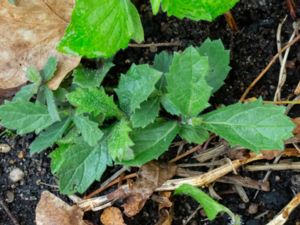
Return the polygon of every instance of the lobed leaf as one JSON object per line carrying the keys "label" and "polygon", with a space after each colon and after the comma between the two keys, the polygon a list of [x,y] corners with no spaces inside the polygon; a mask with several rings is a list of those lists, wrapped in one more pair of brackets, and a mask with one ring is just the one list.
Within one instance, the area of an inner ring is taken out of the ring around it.
{"label": "lobed leaf", "polygon": [[208,83],[214,89],[211,91],[215,92],[224,84],[224,80],[225,80],[231,68],[229,65],[230,61],[230,52],[229,50],[225,50],[224,46],[221,40],[215,40],[211,41],[209,38],[197,49],[200,54],[200,55],[208,57],[210,69],[206,79]]}
{"label": "lobed leaf", "polygon": [[118,96],[120,104],[121,109],[125,111],[129,115],[135,112],[136,109],[140,108],[140,104],[148,99],[148,98],[155,89],[155,85],[161,77],[161,72],[149,67],[149,65],[145,64],[141,65],[137,65],[133,64],[129,70],[126,75],[122,75],[117,89],[115,90]]}
{"label": "lobed leaf", "polygon": [[203,116],[203,127],[219,135],[227,140],[232,145],[240,145],[254,151],[267,150],[284,150],[284,143],[283,141],[293,136],[292,132],[295,126],[290,119],[290,118],[285,115],[285,108],[279,106],[268,104],[263,104],[262,100],[258,100],[250,103],[239,103],[218,109]]}
{"label": "lobed leaf", "polygon": [[71,21],[66,31],[65,35],[59,43],[58,48],[61,51],[70,54],[85,56],[89,58],[103,57],[108,58],[114,55],[118,50],[126,48],[130,40],[133,39],[138,42],[143,41],[144,37],[142,24],[137,10],[130,0],[77,0],[72,14]]}
{"label": "lobed leaf", "polygon": [[167,93],[166,98],[168,99],[163,100],[164,103],[168,102],[168,104],[163,104],[167,111],[176,115],[182,115],[186,117],[192,117],[198,115],[201,111],[209,106],[208,101],[210,97],[212,88],[207,84],[206,80],[206,76],[209,70],[208,57],[200,56],[196,49],[192,47],[188,47],[182,54],[175,53],[169,72],[166,76],[167,82]]}
{"label": "lobed leaf", "polygon": [[73,105],[77,107],[77,113],[81,114],[84,113],[91,113],[94,115],[104,114],[106,118],[114,117],[118,117],[120,116],[120,112],[118,108],[114,102],[113,98],[109,96],[105,93],[104,89],[102,88],[99,89],[94,87],[95,88],[78,88],[74,91],[68,94],[67,97],[68,101]]}
{"label": "lobed leaf", "polygon": [[178,126],[177,122],[157,122],[150,125],[144,128],[136,129],[131,133],[131,138],[135,145],[132,147],[135,157],[133,160],[126,161],[122,161],[121,163],[128,166],[140,166],[154,159],[156,159],[167,150],[169,146],[175,137],[178,131]]}
{"label": "lobed leaf", "polygon": [[5,127],[9,129],[17,130],[17,133],[22,135],[27,133],[34,132],[38,133],[49,126],[53,123],[53,121],[47,110],[46,106],[38,104],[34,104],[30,102],[24,101],[16,101],[14,102],[9,102],[5,104],[0,106],[0,114],[1,124]]}

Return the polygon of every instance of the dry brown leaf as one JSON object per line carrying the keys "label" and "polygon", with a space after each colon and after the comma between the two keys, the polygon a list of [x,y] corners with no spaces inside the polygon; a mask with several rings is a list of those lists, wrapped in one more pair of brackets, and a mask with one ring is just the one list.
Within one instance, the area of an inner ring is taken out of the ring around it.
{"label": "dry brown leaf", "polygon": [[107,225],[127,225],[124,222],[122,215],[122,214],[119,208],[113,207],[108,207],[110,208],[106,208],[101,215],[100,219],[102,224]]}
{"label": "dry brown leaf", "polygon": [[8,3],[8,0],[2,0],[0,3],[0,50],[0,94],[2,89],[10,89],[18,87],[24,84],[27,80],[24,72],[28,67],[33,65],[40,69],[44,66],[50,56],[56,56],[58,60],[58,68],[54,78],[49,84],[50,89],[56,89],[67,73],[76,67],[80,63],[80,58],[66,55],[56,52],[56,46],[58,42],[64,34],[65,29],[68,23],[75,0],[19,0],[16,5]]}
{"label": "dry brown leaf", "polygon": [[36,208],[36,224],[39,225],[90,225],[90,223],[83,220],[83,211],[76,206],[71,206],[66,203],[48,191],[44,191],[41,196],[41,198]]}
{"label": "dry brown leaf", "polygon": [[171,195],[172,197],[172,192],[160,192],[160,197],[165,198],[172,204],[166,204],[167,202],[166,200],[160,203],[159,206],[159,219],[156,225],[171,225],[173,220],[173,205],[171,201],[170,200]]}

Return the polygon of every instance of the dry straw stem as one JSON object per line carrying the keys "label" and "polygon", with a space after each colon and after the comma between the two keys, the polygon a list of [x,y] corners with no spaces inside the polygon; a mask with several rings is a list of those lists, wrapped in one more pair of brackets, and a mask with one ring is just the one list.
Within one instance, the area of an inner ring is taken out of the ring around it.
{"label": "dry straw stem", "polygon": [[268,225],[282,225],[286,223],[289,217],[292,212],[300,203],[300,193],[298,193],[282,210],[274,219],[267,224]]}
{"label": "dry straw stem", "polygon": [[290,170],[300,170],[300,162],[291,162],[289,163],[272,164],[268,165],[249,165],[244,168],[244,170],[251,171],[262,171],[269,170],[273,171]]}

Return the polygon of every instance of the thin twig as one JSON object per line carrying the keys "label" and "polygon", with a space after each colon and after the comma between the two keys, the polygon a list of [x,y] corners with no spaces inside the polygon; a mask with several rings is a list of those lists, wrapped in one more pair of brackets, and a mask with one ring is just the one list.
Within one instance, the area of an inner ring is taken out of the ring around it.
{"label": "thin twig", "polygon": [[176,42],[170,43],[172,42],[168,42],[166,43],[154,43],[140,44],[136,44],[132,43],[128,45],[129,47],[138,48],[147,48],[156,47],[160,47],[181,46],[181,43],[180,42]]}
{"label": "thin twig", "polygon": [[202,207],[200,204],[194,211],[183,223],[183,225],[187,225],[196,214]]}
{"label": "thin twig", "polygon": [[0,205],[4,210],[13,223],[15,225],[20,225],[16,218],[13,216],[9,209],[1,198],[0,196]]}
{"label": "thin twig", "polygon": [[177,156],[169,161],[170,163],[174,163],[183,158],[201,149],[201,145],[198,145],[193,148],[185,152],[184,153]]}
{"label": "thin twig", "polygon": [[262,171],[269,170],[273,171],[290,170],[300,170],[300,162],[293,162],[289,163],[282,163],[278,164],[260,165],[250,165],[245,167],[244,169],[248,171]]}
{"label": "thin twig", "polygon": [[271,67],[276,61],[280,55],[281,54],[287,50],[289,48],[300,40],[300,34],[296,36],[293,41],[289,43],[284,47],[274,56],[270,62],[248,87],[243,94],[240,99],[240,102],[243,102],[247,96],[248,94],[252,89],[261,79],[268,71]]}

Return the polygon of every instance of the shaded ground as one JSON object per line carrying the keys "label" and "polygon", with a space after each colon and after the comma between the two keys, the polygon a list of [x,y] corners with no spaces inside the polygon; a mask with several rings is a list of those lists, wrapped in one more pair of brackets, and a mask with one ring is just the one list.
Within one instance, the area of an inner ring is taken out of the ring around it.
{"label": "shaded ground", "polygon": [[[208,37],[212,39],[222,39],[226,47],[231,49],[231,63],[232,69],[224,87],[218,91],[213,99],[214,105],[221,104],[228,104],[236,102],[246,88],[265,66],[276,52],[276,31],[278,24],[288,12],[284,1],[272,0],[241,0],[241,2],[232,12],[237,22],[239,29],[238,33],[233,33],[228,27],[224,18],[220,17],[214,23],[200,22],[195,22],[173,18],[169,18],[161,14],[153,18],[150,8],[141,2],[139,9],[143,17],[143,22],[145,30],[146,43],[157,42],[171,42],[178,41],[182,43],[181,49],[191,44],[198,45]],[[30,157],[28,151],[28,146],[32,140],[31,136],[20,138],[6,134],[0,138],[0,143],[7,143],[13,147],[10,153],[0,154],[0,195],[4,199],[13,193],[14,199],[11,203],[6,202],[11,211],[22,225],[34,225],[34,210],[42,190],[47,189],[58,195],[57,189],[39,183],[39,181],[52,185],[56,184],[55,179],[49,171],[50,163],[45,153]],[[231,187],[224,185],[215,188],[224,199],[223,203],[234,211],[242,215],[244,224],[255,225],[265,225],[293,196],[291,189],[291,178],[294,173],[290,172],[273,172],[270,178],[272,192],[266,193],[260,193],[257,199],[250,202],[258,204],[258,212],[252,215],[247,212],[250,204],[243,204],[237,194],[221,194]],[[129,67],[131,63],[141,63],[152,62],[156,49],[130,48],[128,50],[118,53],[113,62],[117,65],[111,72],[111,76],[104,81],[113,85],[115,81],[114,77],[121,72],[125,72]],[[275,64],[262,81],[258,83],[249,96],[262,96],[267,100],[272,100],[277,84],[279,69],[279,65]],[[300,78],[300,44],[293,47],[289,58],[294,64],[293,68],[288,70],[288,77],[287,82],[283,89],[283,98],[291,94],[295,88]],[[197,204],[189,198],[175,197],[174,225],[181,224],[197,208]],[[157,205],[150,200],[143,211],[136,217],[127,221],[131,225],[150,225],[155,224],[158,218]],[[16,167],[23,169],[26,178],[21,183],[13,184],[8,179],[9,171]],[[189,224],[228,224],[228,218],[220,217],[213,223],[207,222],[198,212]],[[283,34],[286,42],[292,31],[292,21],[290,16],[283,30]],[[4,212],[0,209],[0,225],[12,225]],[[300,208],[293,215],[289,222],[290,225],[300,222]],[[251,173],[253,179],[262,179],[265,173]],[[178,50],[178,47],[158,48],[158,51],[165,50]],[[293,116],[300,116],[299,106],[292,112]],[[268,209],[269,213],[258,219],[253,219]],[[246,190],[250,198],[254,195],[255,191]],[[295,2],[300,6],[300,1]],[[114,172],[110,171],[106,176]],[[98,214],[93,216],[97,218]]]}

